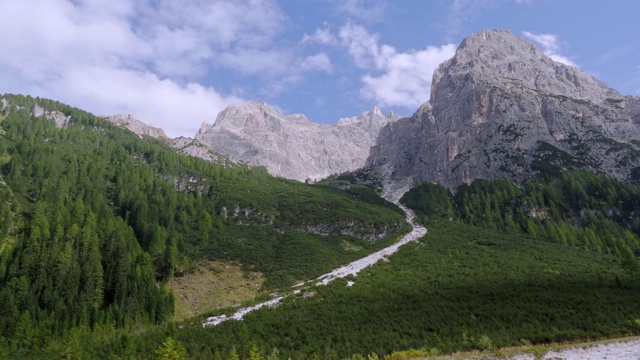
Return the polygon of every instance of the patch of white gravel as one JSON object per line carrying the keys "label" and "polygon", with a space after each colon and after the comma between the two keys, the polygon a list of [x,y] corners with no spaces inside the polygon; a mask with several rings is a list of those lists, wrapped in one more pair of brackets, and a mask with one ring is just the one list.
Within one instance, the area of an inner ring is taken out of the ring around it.
{"label": "patch of white gravel", "polygon": [[514,355],[496,359],[523,360],[535,360],[537,359],[550,360],[640,360],[640,339],[636,338],[628,340],[623,340],[603,343],[587,344],[574,346],[558,350],[553,350],[548,352],[541,357],[536,358],[533,354],[526,354]]}
{"label": "patch of white gravel", "polygon": [[259,309],[263,307],[273,307],[277,305],[285,296],[281,296],[276,298],[256,305],[251,307],[243,308],[239,310],[235,313],[229,317],[225,315],[210,317],[203,323],[203,326],[214,326],[231,319],[237,320],[241,320],[246,314],[252,311]]}
{"label": "patch of white gravel", "polygon": [[[415,223],[415,214],[409,209],[398,202],[402,196],[410,187],[406,184],[386,182],[384,187],[383,196],[384,198],[400,207],[406,215],[406,220],[413,228],[411,232],[407,234],[399,241],[379,251],[334,270],[317,278],[316,286],[325,285],[336,279],[345,277],[350,275],[355,276],[362,270],[376,263],[381,260],[388,260],[387,257],[398,251],[401,246],[419,239],[427,233],[427,229],[423,225]],[[223,322],[231,319],[240,320],[248,313],[266,306],[271,307],[277,306],[277,304],[287,296],[272,295],[277,298],[255,305],[251,307],[243,308],[239,310],[231,316],[222,315],[207,318],[202,326],[215,326]],[[293,288],[302,288],[306,283],[300,283],[293,286]],[[351,286],[355,283],[349,280],[346,286]],[[300,289],[295,289],[294,294],[300,293]]]}
{"label": "patch of white gravel", "polygon": [[550,352],[545,355],[544,359],[582,360],[610,359],[623,360],[640,360],[640,339],[634,339],[636,340],[609,343],[580,347],[574,347],[563,350]]}
{"label": "patch of white gravel", "polygon": [[379,251],[334,270],[317,278],[318,282],[315,285],[325,285],[338,278],[343,278],[350,275],[356,276],[360,271],[376,263],[381,260],[386,259],[391,255],[399,250],[400,247],[410,242],[417,240],[426,234],[427,230],[424,226],[415,223],[414,219],[415,217],[414,213],[409,209],[400,204],[396,204],[405,212],[407,221],[413,226],[413,230],[402,238],[401,240]]}

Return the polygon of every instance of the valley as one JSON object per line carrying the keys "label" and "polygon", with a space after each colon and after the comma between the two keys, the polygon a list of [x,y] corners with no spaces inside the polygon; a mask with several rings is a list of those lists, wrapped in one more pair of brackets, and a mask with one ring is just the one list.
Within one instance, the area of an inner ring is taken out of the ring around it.
{"label": "valley", "polygon": [[[56,101],[26,95],[0,94],[0,359],[117,358],[152,359],[170,353],[181,359],[399,359],[477,354],[497,357],[515,347],[533,348],[592,340],[639,336],[640,328],[640,99],[622,95],[580,69],[553,61],[531,43],[505,30],[488,30],[467,36],[451,59],[443,62],[434,73],[430,98],[411,116],[383,115],[378,107],[330,126],[313,123],[300,113],[287,115],[263,102],[229,107],[191,138],[168,139],[162,129],[151,127],[129,115],[101,117]],[[593,349],[618,356],[610,345]],[[572,356],[588,356],[575,348]]]}

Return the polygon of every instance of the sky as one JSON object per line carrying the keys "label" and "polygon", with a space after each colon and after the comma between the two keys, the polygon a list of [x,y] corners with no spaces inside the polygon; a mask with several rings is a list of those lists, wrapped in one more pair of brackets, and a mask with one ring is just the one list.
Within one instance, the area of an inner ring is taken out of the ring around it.
{"label": "sky", "polygon": [[163,128],[170,137],[195,135],[202,123],[214,124],[218,112],[229,106],[252,101],[265,102],[286,114],[303,113],[313,122],[334,124],[339,118],[355,116],[376,106],[387,112],[410,115],[429,98],[432,73],[439,64],[453,56],[457,47],[466,36],[484,29],[505,29],[534,43],[554,60],[582,69],[625,95],[640,96],[640,1],[631,0],[215,0],[0,0],[0,93],[17,93],[57,100],[99,115],[129,114],[151,125]]}

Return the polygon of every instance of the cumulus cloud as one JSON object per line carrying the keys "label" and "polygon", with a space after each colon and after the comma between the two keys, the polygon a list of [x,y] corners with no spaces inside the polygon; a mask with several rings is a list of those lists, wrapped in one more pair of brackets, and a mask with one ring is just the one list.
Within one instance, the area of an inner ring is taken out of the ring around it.
{"label": "cumulus cloud", "polygon": [[163,128],[171,136],[183,135],[192,137],[202,122],[212,123],[218,112],[229,105],[243,103],[242,99],[232,96],[223,96],[214,89],[194,83],[179,84],[172,80],[159,78],[155,73],[113,68],[88,66],[68,71],[61,79],[50,86],[50,90],[61,93],[71,101],[81,103],[99,115],[110,115],[116,113],[127,113],[132,114],[152,125]]}
{"label": "cumulus cloud", "polygon": [[453,44],[449,44],[441,46],[429,46],[422,50],[413,50],[405,52],[398,52],[394,47],[380,43],[378,35],[369,33],[363,26],[348,24],[340,29],[339,37],[356,65],[361,68],[370,71],[362,77],[363,85],[361,95],[366,99],[375,101],[381,106],[396,106],[408,108],[414,108],[428,100],[433,72],[439,64],[453,56],[457,47]]}
{"label": "cumulus cloud", "polygon": [[559,39],[557,35],[551,34],[535,34],[530,32],[524,31],[523,34],[524,37],[532,41],[542,48],[543,53],[553,60],[564,64],[572,66],[577,67],[577,64],[572,60],[566,56],[560,54],[561,48]]}
{"label": "cumulus cloud", "polygon": [[0,12],[3,16],[0,58],[0,91],[21,92],[63,101],[99,114],[130,113],[144,121],[163,128],[169,136],[193,136],[203,121],[213,122],[218,112],[227,106],[242,101],[238,96],[223,93],[214,87],[198,84],[198,80],[211,75],[212,69],[231,72],[237,76],[255,76],[289,84],[298,81],[304,73],[315,71],[331,72],[331,59],[324,53],[307,56],[275,44],[276,37],[282,32],[287,20],[275,0],[195,0],[186,2],[178,0],[22,0],[18,1],[0,1]]}

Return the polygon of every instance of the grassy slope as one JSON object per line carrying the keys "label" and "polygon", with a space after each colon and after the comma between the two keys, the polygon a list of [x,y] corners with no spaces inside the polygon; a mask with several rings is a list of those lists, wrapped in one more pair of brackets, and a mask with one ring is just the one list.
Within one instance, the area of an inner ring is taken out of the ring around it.
{"label": "grassy slope", "polygon": [[260,289],[264,281],[264,277],[258,273],[252,273],[246,274],[237,264],[217,262],[202,262],[196,271],[183,277],[175,278],[170,281],[169,285],[175,296],[175,307],[174,320],[181,321],[194,316],[217,309],[230,307],[255,298],[260,293]]}

